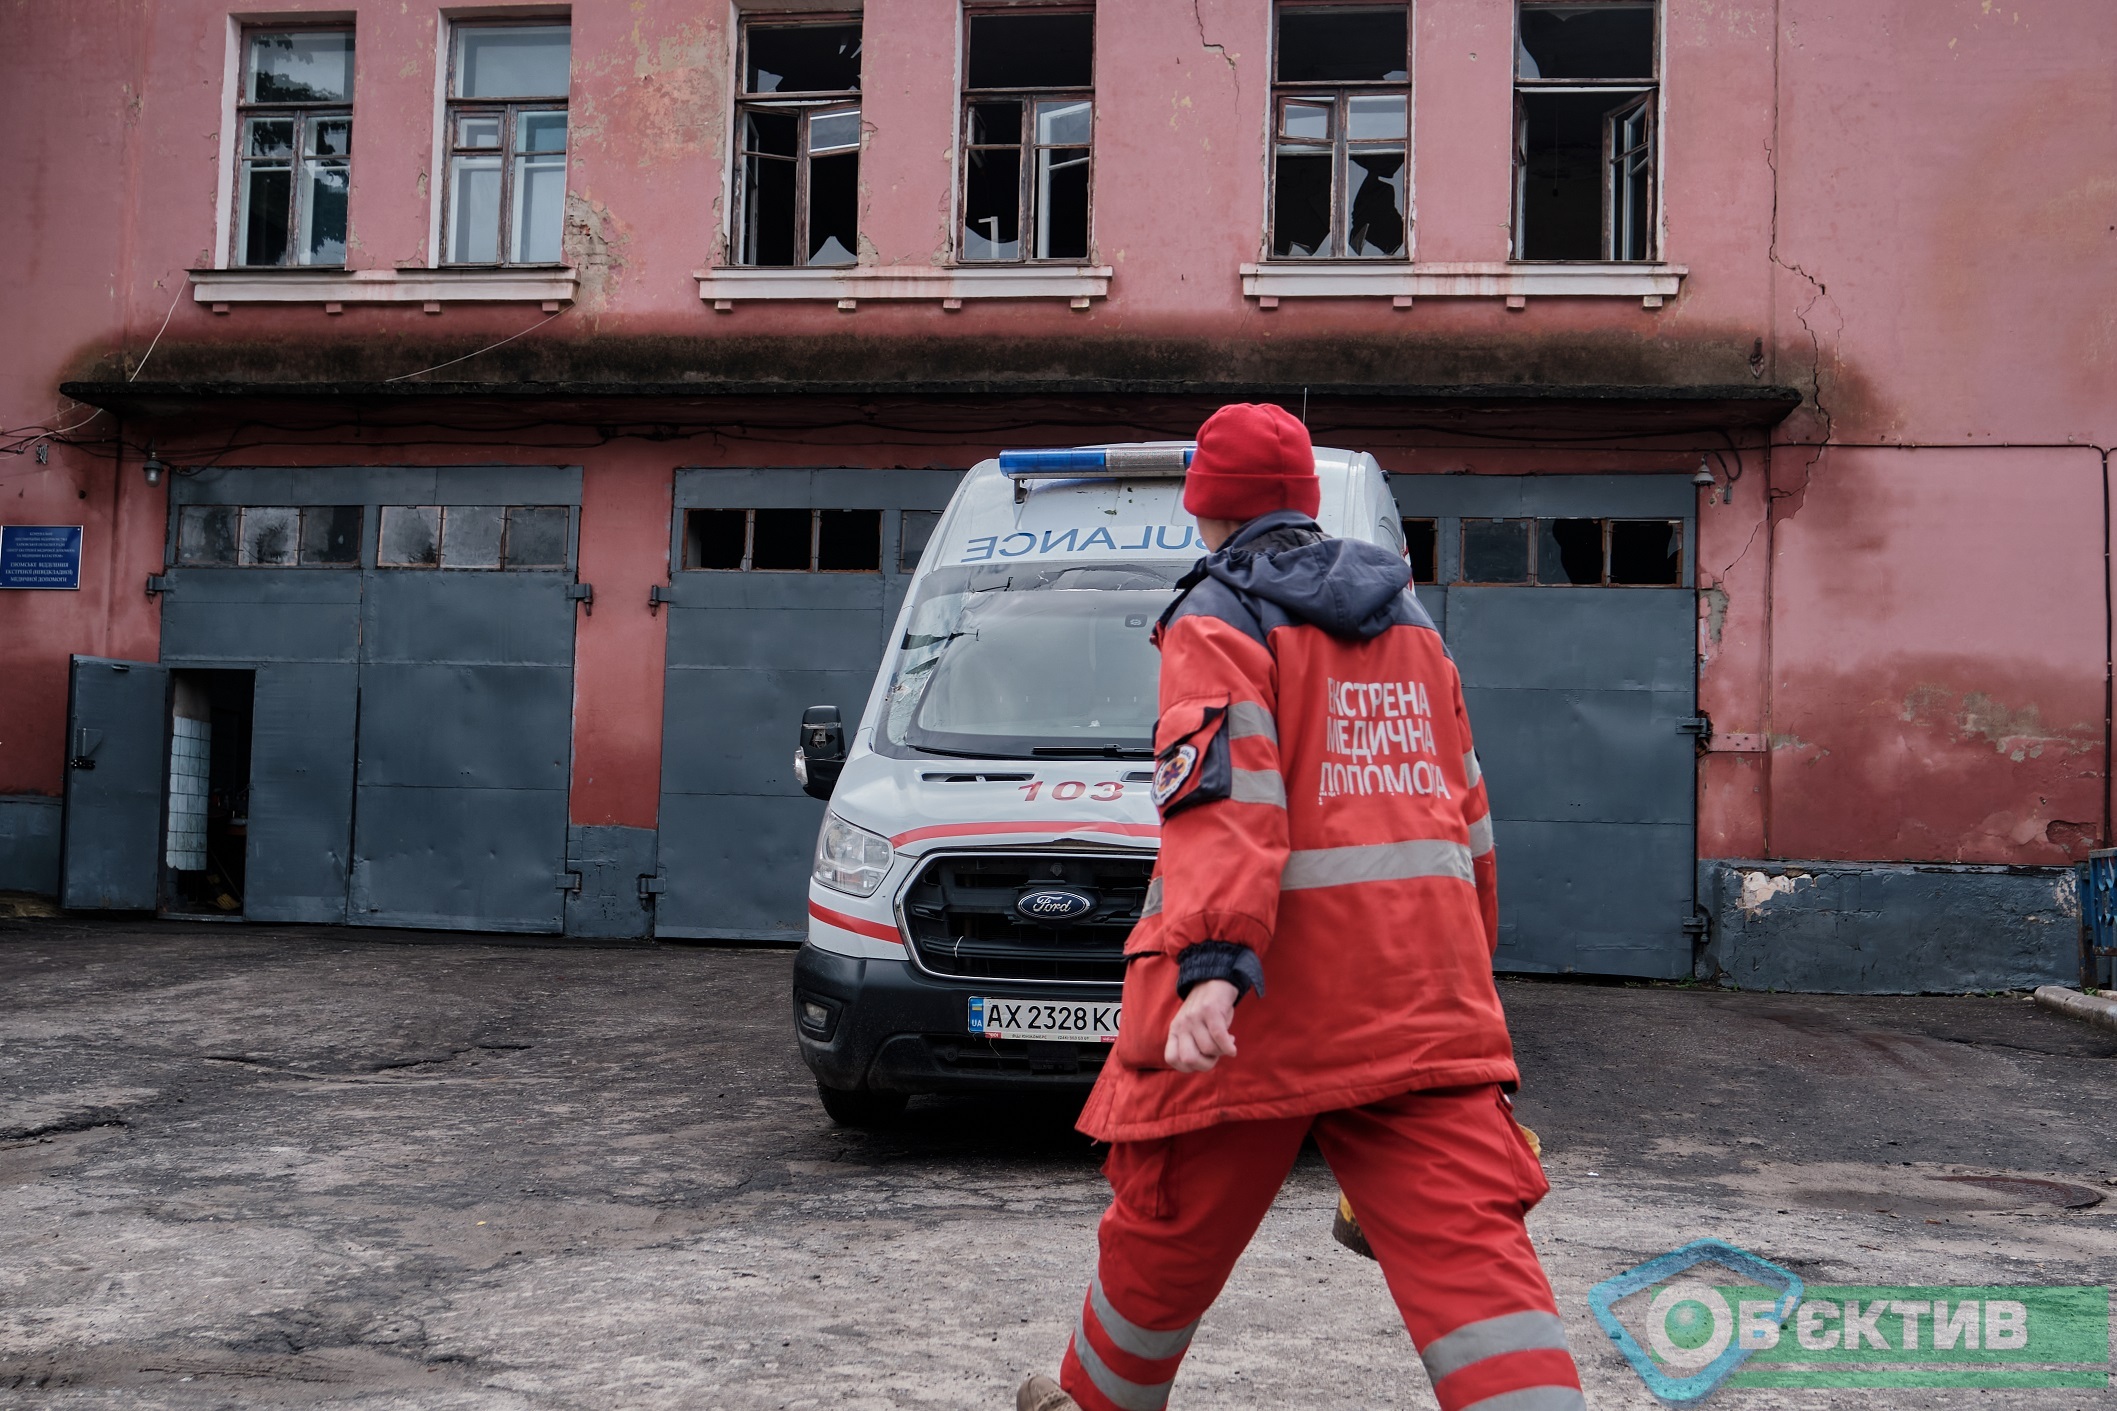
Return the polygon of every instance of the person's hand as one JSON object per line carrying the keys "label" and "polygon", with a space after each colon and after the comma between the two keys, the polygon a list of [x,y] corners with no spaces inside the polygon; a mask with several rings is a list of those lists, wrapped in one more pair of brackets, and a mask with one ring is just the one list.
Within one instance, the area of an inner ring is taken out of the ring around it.
{"label": "person's hand", "polygon": [[1170,1068],[1183,1072],[1200,1073],[1210,1070],[1222,1058],[1236,1055],[1236,1043],[1229,1027],[1240,992],[1234,984],[1223,980],[1205,980],[1191,989],[1170,1026],[1163,1059]]}

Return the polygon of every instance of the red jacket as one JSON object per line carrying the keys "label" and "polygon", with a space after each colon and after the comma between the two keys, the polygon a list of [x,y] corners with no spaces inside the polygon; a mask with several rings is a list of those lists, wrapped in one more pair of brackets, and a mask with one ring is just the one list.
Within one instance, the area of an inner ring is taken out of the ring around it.
{"label": "red jacket", "polygon": [[[1284,510],[1253,521],[1193,570],[1155,635],[1163,656],[1154,794],[1163,816],[1162,845],[1142,920],[1129,937],[1120,1035],[1079,1123],[1098,1140],[1144,1140],[1222,1123],[1346,1108],[1415,1089],[1517,1081],[1517,1072],[1490,965],[1497,938],[1496,876],[1489,814],[1457,673],[1437,632],[1410,590],[1405,562],[1374,545],[1326,538],[1307,517]],[[1204,978],[1229,978],[1246,992],[1232,1025],[1240,1052],[1202,1075],[1167,1070],[1161,1055],[1180,992]]]}

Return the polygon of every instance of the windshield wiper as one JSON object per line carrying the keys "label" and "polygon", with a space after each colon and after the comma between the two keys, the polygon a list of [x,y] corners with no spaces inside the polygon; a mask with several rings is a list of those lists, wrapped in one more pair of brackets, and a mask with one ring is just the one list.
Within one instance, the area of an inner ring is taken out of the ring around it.
{"label": "windshield wiper", "polygon": [[1097,746],[1043,746],[1031,748],[1031,756],[1061,758],[1148,759],[1155,757],[1151,747],[1129,746],[1110,744]]}

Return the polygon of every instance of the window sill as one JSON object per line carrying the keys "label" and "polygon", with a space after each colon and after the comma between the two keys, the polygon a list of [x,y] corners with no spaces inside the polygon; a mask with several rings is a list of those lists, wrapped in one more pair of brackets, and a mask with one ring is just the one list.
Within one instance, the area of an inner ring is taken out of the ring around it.
{"label": "window sill", "polygon": [[848,267],[821,269],[714,268],[696,271],[699,296],[717,312],[732,312],[735,303],[746,300],[794,300],[833,301],[842,311],[854,312],[861,301],[932,301],[953,312],[967,299],[1066,300],[1076,311],[1088,308],[1091,300],[1107,297],[1112,270],[1108,267],[1061,265],[1017,265],[985,267]]}
{"label": "window sill", "polygon": [[320,303],[326,313],[341,313],[346,305],[419,304],[429,313],[439,313],[445,303],[537,303],[551,313],[573,300],[578,275],[572,269],[475,270],[428,269],[352,270],[293,267],[280,269],[225,269],[189,271],[196,301],[223,315],[235,304],[273,304]]}
{"label": "window sill", "polygon": [[1530,297],[1636,298],[1651,310],[1679,292],[1688,267],[1664,263],[1624,262],[1543,263],[1507,262],[1248,264],[1241,266],[1242,292],[1268,310],[1285,298],[1389,298],[1397,309],[1409,308],[1417,298],[1501,298],[1510,309],[1523,309]]}

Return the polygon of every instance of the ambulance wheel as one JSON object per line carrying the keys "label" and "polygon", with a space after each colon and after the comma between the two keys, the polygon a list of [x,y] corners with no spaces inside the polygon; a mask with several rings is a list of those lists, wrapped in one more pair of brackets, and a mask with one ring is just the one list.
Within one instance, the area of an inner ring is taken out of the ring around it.
{"label": "ambulance wheel", "polygon": [[823,1109],[836,1125],[859,1128],[885,1125],[903,1113],[908,1101],[906,1094],[869,1090],[847,1090],[830,1087],[819,1082],[817,1088]]}

